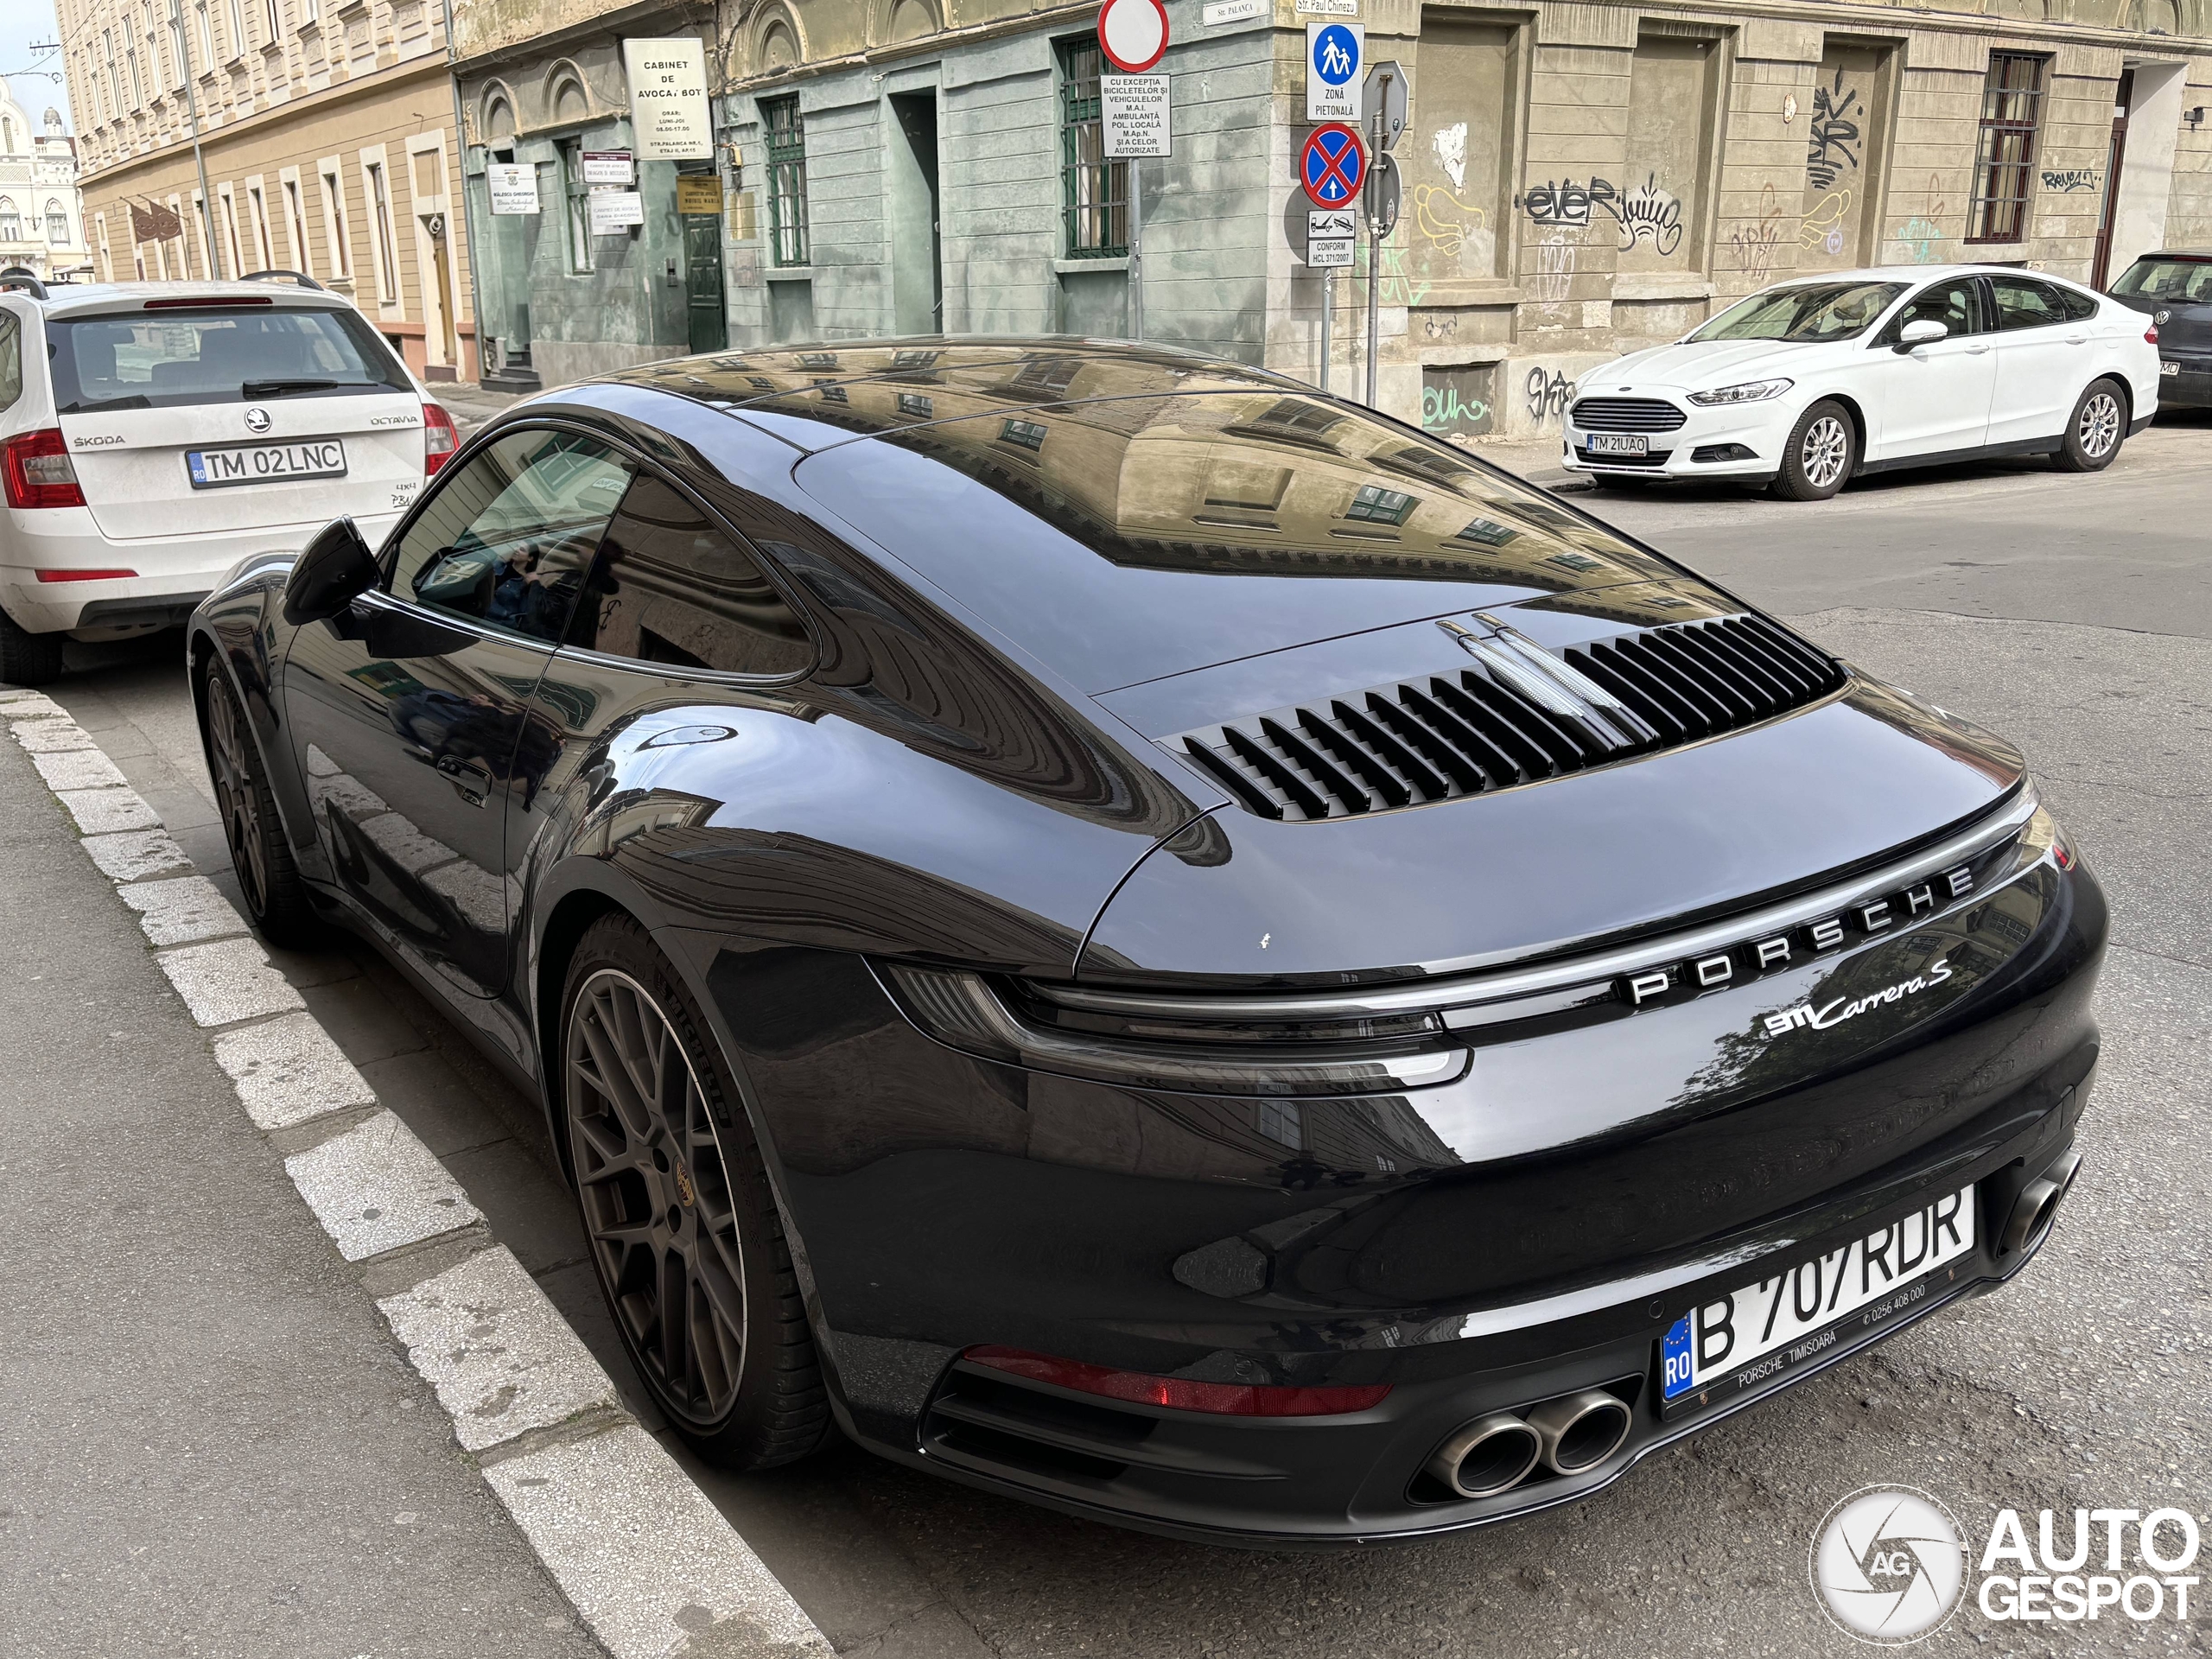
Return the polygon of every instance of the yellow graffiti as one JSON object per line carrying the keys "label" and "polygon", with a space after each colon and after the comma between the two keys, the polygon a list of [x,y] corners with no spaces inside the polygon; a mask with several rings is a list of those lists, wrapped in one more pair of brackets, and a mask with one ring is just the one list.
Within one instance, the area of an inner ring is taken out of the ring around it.
{"label": "yellow graffiti", "polygon": [[1843,242],[1842,224],[1848,213],[1852,200],[1851,190],[1834,191],[1821,198],[1803,217],[1800,230],[1800,245],[1808,250],[1824,246],[1830,253],[1840,252]]}
{"label": "yellow graffiti", "polygon": [[1413,192],[1416,226],[1421,234],[1446,257],[1456,259],[1473,233],[1487,226],[1484,210],[1462,201],[1451,191],[1439,185],[1416,184]]}

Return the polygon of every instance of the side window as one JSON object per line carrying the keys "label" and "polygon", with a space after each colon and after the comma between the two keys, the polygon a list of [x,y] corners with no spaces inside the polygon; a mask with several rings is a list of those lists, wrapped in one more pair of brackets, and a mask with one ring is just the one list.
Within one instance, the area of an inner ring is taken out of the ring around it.
{"label": "side window", "polygon": [[11,312],[0,308],[0,410],[11,407],[21,396],[22,386],[21,332],[18,318]]}
{"label": "side window", "polygon": [[2069,321],[2082,321],[2095,317],[2101,308],[2101,302],[2096,297],[2079,290],[2061,288],[2058,291]]}
{"label": "side window", "polygon": [[498,440],[446,480],[407,531],[397,550],[390,590],[399,598],[528,638],[557,644],[602,533],[630,482],[631,468],[599,442],[565,432],[524,429]]}
{"label": "side window", "polygon": [[1930,319],[1945,324],[1950,338],[1981,332],[1977,277],[1964,277],[1936,283],[1916,295],[1903,307],[1883,332],[1878,344],[1896,344],[1901,338],[1903,327],[1911,322]]}
{"label": "side window", "polygon": [[645,662],[742,674],[774,675],[797,671],[812,661],[812,648],[800,618],[764,575],[757,563],[677,491],[650,474],[639,474],[614,516],[569,641],[577,646]]}
{"label": "side window", "polygon": [[2066,311],[2058,289],[2044,283],[2009,275],[1997,275],[1991,278],[2000,331],[2008,331],[2055,326],[2066,320]]}

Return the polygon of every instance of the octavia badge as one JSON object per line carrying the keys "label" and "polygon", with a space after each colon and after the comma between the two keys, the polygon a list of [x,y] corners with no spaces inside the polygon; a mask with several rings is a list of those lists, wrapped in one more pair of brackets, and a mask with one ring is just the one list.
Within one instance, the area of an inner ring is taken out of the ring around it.
{"label": "octavia badge", "polygon": [[259,406],[247,406],[244,411],[245,424],[251,432],[257,435],[268,432],[272,423],[268,410]]}

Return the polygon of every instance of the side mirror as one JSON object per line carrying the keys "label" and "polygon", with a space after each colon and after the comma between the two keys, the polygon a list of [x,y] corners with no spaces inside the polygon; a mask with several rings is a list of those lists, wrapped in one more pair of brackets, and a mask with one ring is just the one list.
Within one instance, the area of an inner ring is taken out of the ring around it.
{"label": "side mirror", "polygon": [[360,594],[375,587],[381,575],[369,549],[351,517],[341,517],[328,524],[305,548],[287,583],[281,611],[286,622],[296,626],[338,616]]}
{"label": "side mirror", "polygon": [[1921,319],[1906,324],[1901,331],[1897,350],[1901,353],[1909,352],[1917,346],[1942,340],[1949,334],[1948,326],[1942,321],[1931,319]]}

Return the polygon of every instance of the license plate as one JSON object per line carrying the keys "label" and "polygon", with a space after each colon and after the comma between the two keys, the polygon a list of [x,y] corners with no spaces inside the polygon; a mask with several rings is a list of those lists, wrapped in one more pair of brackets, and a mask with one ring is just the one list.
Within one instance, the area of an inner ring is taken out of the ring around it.
{"label": "license plate", "polygon": [[188,451],[185,457],[192,488],[201,489],[310,479],[345,476],[348,469],[341,441],[333,439],[287,443]]}
{"label": "license plate", "polygon": [[1647,457],[1649,439],[1644,435],[1589,435],[1586,439],[1587,452],[1592,455],[1618,455],[1638,457]]}
{"label": "license plate", "polygon": [[2180,364],[2174,360],[2164,360],[2161,362],[2160,370],[2162,376],[2177,376],[2180,370]]}
{"label": "license plate", "polygon": [[1813,1360],[1847,1339],[1923,1304],[1948,1281],[1941,1270],[1973,1253],[1976,1243],[1974,1191],[1970,1185],[1883,1229],[1700,1306],[1675,1323],[1662,1340],[1662,1409],[1707,1405]]}

